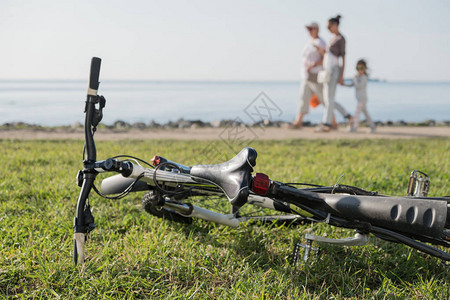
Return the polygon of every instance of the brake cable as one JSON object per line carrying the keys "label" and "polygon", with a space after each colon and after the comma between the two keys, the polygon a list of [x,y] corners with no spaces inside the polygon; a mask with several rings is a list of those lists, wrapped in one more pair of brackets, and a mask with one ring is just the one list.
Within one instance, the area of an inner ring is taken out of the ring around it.
{"label": "brake cable", "polygon": [[140,162],[145,164],[149,166],[154,169],[156,167],[146,161],[137,157],[129,155],[122,154],[120,155],[119,155],[112,157],[113,159],[120,158],[128,158],[133,159]]}
{"label": "brake cable", "polygon": [[156,189],[160,192],[164,194],[173,195],[177,195],[190,192],[193,188],[193,187],[188,188],[187,190],[182,187],[185,187],[181,184],[177,183],[177,187],[173,190],[172,191],[164,188],[158,182],[156,176],[158,171],[162,168],[166,166],[171,167],[175,169],[180,173],[177,174],[181,174],[183,173],[180,167],[177,165],[173,163],[169,162],[165,162],[158,164],[154,169],[153,178],[152,178]]}
{"label": "brake cable", "polygon": [[122,192],[115,196],[110,197],[103,194],[99,191],[95,185],[93,185],[93,188],[96,193],[100,196],[107,199],[114,200],[121,199],[128,195],[139,180],[144,177],[144,173],[142,173]]}

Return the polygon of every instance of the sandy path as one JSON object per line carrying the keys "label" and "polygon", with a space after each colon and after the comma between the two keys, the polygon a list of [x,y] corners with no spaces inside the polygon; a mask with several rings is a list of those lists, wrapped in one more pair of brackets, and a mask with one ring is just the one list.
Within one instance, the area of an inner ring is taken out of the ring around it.
{"label": "sandy path", "polygon": [[[294,130],[283,128],[260,128],[238,127],[230,127],[228,128],[204,128],[172,129],[151,129],[141,130],[137,129],[123,130],[118,130],[102,129],[98,130],[95,136],[96,140],[146,139],[165,139],[188,140],[214,140],[218,139],[229,140],[246,140],[250,141],[255,139],[266,140],[301,139],[399,139],[422,138],[430,138],[437,137],[450,138],[450,127],[378,127],[376,133],[372,134],[368,133],[368,128],[360,128],[358,133],[348,133],[344,128],[328,133],[316,133],[312,127],[304,128],[300,130]],[[84,132],[82,128],[76,129],[62,129],[40,130],[23,129],[17,130],[0,130],[0,139],[16,139],[20,140],[49,139],[84,139]]]}

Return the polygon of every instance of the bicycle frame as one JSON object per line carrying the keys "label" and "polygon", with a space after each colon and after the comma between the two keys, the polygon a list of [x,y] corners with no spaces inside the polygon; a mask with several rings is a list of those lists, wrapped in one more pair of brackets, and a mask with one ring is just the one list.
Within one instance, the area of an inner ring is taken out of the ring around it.
{"label": "bicycle frame", "polygon": [[[238,227],[241,223],[255,220],[260,221],[269,221],[276,220],[286,222],[290,222],[307,219],[299,214],[289,215],[283,215],[259,217],[254,217],[240,216],[234,213],[224,214],[202,208],[201,207],[176,201],[168,197],[165,197],[163,206],[176,212],[185,217],[192,217],[233,227]],[[138,172],[132,174],[127,178],[120,175],[111,176],[103,180],[101,184],[101,191],[106,195],[122,193],[124,189],[134,182],[135,179],[140,176],[136,174],[145,174],[140,181],[147,183],[141,190],[149,190],[149,185],[154,187],[154,179],[155,171],[151,169],[142,169]],[[283,206],[276,203],[273,199],[253,194],[249,194],[247,204],[262,208],[289,213],[292,211],[287,203]],[[166,182],[168,186],[176,186],[174,182],[178,183],[182,182],[194,184],[194,188],[189,190],[191,192],[196,192],[195,185],[199,183],[186,176],[175,173],[166,172],[163,174],[156,174],[156,181]],[[197,191],[206,195],[221,195],[224,193],[214,185],[210,185],[207,191],[206,186],[202,185]]]}
{"label": "bicycle frame", "polygon": [[[89,196],[97,175],[102,172],[115,172],[120,174],[104,179],[101,186],[102,193],[111,194],[143,190],[156,190],[162,192],[164,197],[159,205],[184,217],[194,217],[234,227],[250,220],[272,220],[310,222],[323,222],[335,226],[354,229],[358,231],[354,238],[338,239],[334,240],[315,236],[310,234],[306,237],[307,245],[296,244],[305,248],[306,259],[312,247],[312,241],[333,243],[344,245],[360,245],[366,242],[369,233],[391,241],[400,242],[446,261],[450,261],[450,254],[416,240],[419,240],[450,247],[450,234],[444,235],[445,229],[450,227],[450,200],[446,198],[396,197],[384,196],[347,186],[319,187],[299,189],[287,184],[271,180],[264,174],[251,175],[256,159],[256,150],[246,147],[233,159],[220,165],[200,165],[189,167],[168,161],[160,157],[154,161],[155,168],[145,168],[137,162],[125,161],[109,158],[103,161],[97,161],[97,154],[93,135],[102,117],[102,110],[105,105],[105,99],[97,94],[101,60],[93,57],[85,109],[85,147],[86,157],[83,161],[83,170],[78,173],[78,184],[81,188],[77,203],[76,216],[74,220],[74,264],[83,263],[86,234],[95,228],[94,219],[90,211]],[[177,200],[175,196],[186,192],[201,195],[226,195],[232,207],[232,213],[223,214]],[[290,214],[285,216],[251,217],[239,216],[239,208],[248,204]],[[229,168],[233,173],[219,172],[220,168]],[[233,187],[233,193],[230,193],[229,185]],[[348,194],[334,194],[336,191]],[[412,188],[407,193],[413,193]]]}
{"label": "bicycle frame", "polygon": [[[298,189],[276,181],[272,181],[264,185],[270,185],[271,189],[261,191],[261,196],[251,193],[248,198],[248,203],[254,205],[279,211],[292,212],[289,203],[296,205],[296,209],[302,214],[283,217],[287,220],[293,221],[299,219],[306,221],[325,222],[331,225],[359,230],[367,235],[369,232],[389,237],[421,251],[445,260],[450,260],[450,255],[433,247],[415,241],[415,239],[436,243],[448,246],[448,244],[439,240],[446,225],[448,202],[439,198],[397,197],[319,193]],[[234,227],[250,219],[238,217],[234,214],[219,214],[196,206],[175,202],[168,198],[162,206],[173,210],[186,217],[194,217]],[[169,177],[164,174],[154,177],[156,172],[150,169],[141,169],[128,176],[132,178],[138,178],[140,174],[145,174],[142,180],[149,185],[154,185],[153,178],[161,179],[169,185],[175,182],[181,183],[184,178],[188,178],[188,174],[180,174],[172,173]],[[109,194],[120,192],[130,181],[119,174],[105,179],[102,183],[102,190]],[[340,239],[336,240],[320,238],[310,234],[307,239],[350,246],[355,244],[355,239]],[[281,204],[275,200],[284,201],[284,207],[275,207]],[[364,239],[357,239],[356,244],[360,243]],[[394,232],[385,228],[395,228]],[[191,184],[196,181],[191,179]],[[190,168],[184,166],[185,170]]]}

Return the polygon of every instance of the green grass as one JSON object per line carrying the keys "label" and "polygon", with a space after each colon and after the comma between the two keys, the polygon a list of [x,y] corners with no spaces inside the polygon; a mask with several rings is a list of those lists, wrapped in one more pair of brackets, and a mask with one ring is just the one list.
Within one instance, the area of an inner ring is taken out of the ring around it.
{"label": "green grass", "polygon": [[[155,218],[142,211],[140,201],[142,194],[133,194],[120,200],[107,200],[94,195],[90,199],[97,227],[90,235],[87,245],[87,261],[83,267],[72,266],[72,225],[79,188],[75,184],[75,175],[81,166],[82,141],[14,141],[2,140],[0,144],[0,277],[0,297],[73,298],[248,298],[252,299],[273,298],[301,299],[306,298],[393,298],[446,299],[450,297],[449,269],[442,266],[438,260],[404,246],[390,243],[371,237],[368,246],[348,248],[323,246],[324,254],[308,266],[291,267],[288,262],[294,243],[302,240],[305,228],[266,227],[246,226],[236,229],[197,220],[191,225],[185,226]],[[446,139],[417,139],[413,140],[315,141],[296,140],[288,141],[256,141],[251,144],[258,152],[256,172],[264,172],[275,180],[334,184],[341,174],[346,173],[340,183],[354,185],[386,194],[405,195],[410,172],[414,169],[422,170],[431,177],[430,196],[450,195],[448,184],[450,171],[450,141]],[[152,141],[97,142],[98,159],[120,154],[129,154],[150,160],[155,153],[173,160],[189,164],[215,161],[213,157],[230,158],[235,153],[218,140],[213,146],[208,142]],[[331,227],[315,226],[319,234],[327,233],[331,237],[345,237],[354,234],[350,231]],[[204,149],[221,149],[219,154]]]}

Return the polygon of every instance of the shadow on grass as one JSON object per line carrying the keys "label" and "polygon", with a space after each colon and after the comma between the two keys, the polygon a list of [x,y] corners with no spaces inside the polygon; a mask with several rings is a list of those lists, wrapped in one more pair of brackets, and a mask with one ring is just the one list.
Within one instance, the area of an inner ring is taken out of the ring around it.
{"label": "shadow on grass", "polygon": [[[302,286],[311,293],[317,293],[317,286],[323,286],[328,292],[346,295],[354,295],[355,289],[368,291],[379,290],[388,286],[400,286],[409,289],[424,282],[445,282],[448,278],[448,267],[443,266],[438,259],[423,254],[407,246],[390,243],[371,237],[368,246],[358,247],[344,247],[320,244],[321,254],[318,258],[311,257],[306,265],[302,263],[300,258],[297,266],[290,266],[290,260],[293,246],[290,240],[284,241],[289,244],[287,252],[273,251],[268,243],[267,233],[256,232],[250,226],[232,234],[228,240],[218,240],[210,237],[209,234],[216,229],[216,225],[197,225],[195,223],[189,226],[182,226],[180,231],[187,236],[191,236],[194,231],[199,242],[206,242],[214,247],[228,247],[232,252],[235,260],[250,263],[255,271],[266,272],[271,270],[278,274],[283,273],[287,275],[292,285],[298,285]],[[274,225],[263,225],[270,230]],[[287,227],[283,230],[292,230],[293,228]]]}

